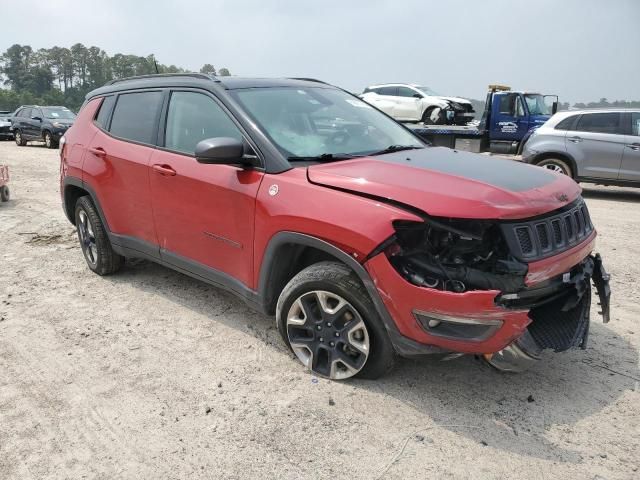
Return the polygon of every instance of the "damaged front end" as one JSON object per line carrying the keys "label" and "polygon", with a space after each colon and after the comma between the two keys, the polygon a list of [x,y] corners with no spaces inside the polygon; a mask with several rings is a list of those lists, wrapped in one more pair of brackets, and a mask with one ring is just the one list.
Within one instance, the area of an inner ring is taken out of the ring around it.
{"label": "damaged front end", "polygon": [[[585,348],[588,339],[592,281],[597,289],[605,322],[609,319],[609,278],[604,269],[599,255],[591,256],[589,251],[582,251],[590,246],[595,235],[583,201],[545,219],[534,219],[531,225],[524,223],[434,218],[425,217],[423,222],[394,221],[395,234],[372,255],[383,252],[394,269],[410,284],[434,295],[445,295],[453,313],[461,309],[453,303],[468,301],[473,294],[492,293],[493,305],[478,312],[466,311],[464,315],[450,314],[441,307],[430,309],[428,300],[423,301],[421,308],[412,309],[413,318],[435,344],[449,349],[479,354],[493,366],[503,371],[523,371],[538,360],[543,350],[550,349],[558,352],[577,347]],[[578,263],[559,274],[530,283],[531,267],[559,258],[567,259],[572,252],[582,255]],[[560,234],[555,230],[557,217],[568,213],[571,224],[560,224]],[[505,320],[517,314],[523,319],[519,329]],[[495,349],[497,344],[488,341],[497,336],[508,342]],[[530,238],[525,238],[521,232],[524,227],[529,228]],[[581,218],[572,216],[574,210],[580,212]]]}

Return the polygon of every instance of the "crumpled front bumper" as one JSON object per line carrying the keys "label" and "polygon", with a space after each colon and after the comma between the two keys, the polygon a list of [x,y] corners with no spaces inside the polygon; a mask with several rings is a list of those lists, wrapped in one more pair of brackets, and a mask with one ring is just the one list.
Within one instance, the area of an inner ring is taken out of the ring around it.
{"label": "crumpled front bumper", "polygon": [[[371,277],[384,304],[402,336],[425,346],[425,353],[432,353],[434,346],[444,351],[478,354],[493,354],[501,351],[530,334],[528,327],[540,317],[549,320],[543,325],[540,320],[533,332],[548,335],[555,335],[552,331],[556,322],[564,328],[564,335],[569,337],[567,348],[587,345],[591,288],[591,281],[596,286],[605,323],[609,321],[610,295],[609,276],[603,266],[600,255],[590,256],[591,241],[585,243],[558,261],[566,271],[560,273],[555,266],[540,265],[540,270],[534,269],[532,277],[537,282],[518,294],[503,295],[497,290],[479,290],[457,293],[416,286],[402,278],[383,254],[375,256],[364,265]],[[566,300],[575,289],[575,301],[563,311],[565,303],[552,304],[556,299]],[[562,345],[543,344],[543,347],[561,351]],[[587,314],[576,313],[579,303]],[[551,319],[547,314],[548,310],[555,312]],[[410,355],[420,354],[414,347]],[[571,267],[565,264],[570,261],[576,261]],[[403,354],[402,349],[397,347],[398,353]]]}

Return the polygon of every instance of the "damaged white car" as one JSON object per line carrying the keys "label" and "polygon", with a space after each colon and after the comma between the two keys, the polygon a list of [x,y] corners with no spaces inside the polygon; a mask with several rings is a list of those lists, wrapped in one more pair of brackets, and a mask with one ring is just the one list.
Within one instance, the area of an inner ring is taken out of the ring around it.
{"label": "damaged white car", "polygon": [[468,100],[456,97],[441,96],[429,88],[413,84],[381,84],[367,87],[360,96],[363,100],[381,110],[401,122],[422,122],[429,125],[465,125],[473,119],[475,113],[472,105]]}

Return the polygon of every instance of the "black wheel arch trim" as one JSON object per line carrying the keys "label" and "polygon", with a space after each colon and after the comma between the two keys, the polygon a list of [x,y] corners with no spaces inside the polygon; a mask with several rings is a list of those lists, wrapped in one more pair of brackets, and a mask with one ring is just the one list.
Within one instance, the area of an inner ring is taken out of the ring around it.
{"label": "black wheel arch trim", "polygon": [[402,356],[414,356],[445,352],[440,347],[422,344],[406,337],[401,334],[385,306],[372,279],[364,267],[350,255],[337,247],[319,238],[298,232],[284,231],[275,234],[270,240],[264,252],[261,265],[257,292],[251,289],[235,278],[224,272],[217,270],[163,249],[158,246],[136,238],[111,232],[100,203],[94,190],[80,179],[68,176],[63,180],[64,192],[63,207],[68,218],[72,222],[73,212],[68,212],[66,206],[66,187],[71,186],[79,187],[89,194],[101,219],[113,248],[119,255],[148,259],[205,282],[224,289],[234,294],[262,313],[269,314],[269,303],[275,293],[270,290],[271,276],[277,261],[277,253],[280,248],[288,244],[315,248],[328,254],[349,267],[358,277],[367,291],[397,353]]}
{"label": "black wheel arch trim", "polygon": [[440,347],[422,344],[406,337],[401,334],[385,306],[372,279],[364,267],[350,255],[337,247],[321,239],[305,234],[288,231],[283,231],[274,235],[270,240],[265,250],[261,265],[258,288],[259,296],[265,309],[268,307],[269,299],[274,295],[269,290],[269,286],[279,248],[288,244],[301,245],[315,248],[329,254],[348,266],[358,277],[367,291],[397,353],[402,356],[413,356],[445,352]]}

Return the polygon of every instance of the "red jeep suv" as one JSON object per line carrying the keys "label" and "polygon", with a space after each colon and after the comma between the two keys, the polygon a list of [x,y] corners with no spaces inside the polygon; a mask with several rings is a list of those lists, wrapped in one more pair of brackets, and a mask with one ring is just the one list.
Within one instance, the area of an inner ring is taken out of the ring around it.
{"label": "red jeep suv", "polygon": [[545,348],[557,351],[586,346],[589,326],[592,281],[599,295],[605,322],[609,316],[609,284],[599,255],[592,255],[596,234],[578,185],[568,177],[517,162],[429,146],[408,129],[350,93],[319,81],[306,79],[217,78],[199,74],[145,76],[115,81],[90,93],[73,127],[66,133],[61,150],[61,196],[66,215],[77,228],[80,245],[89,268],[101,276],[120,270],[126,257],[145,258],[233,292],[260,311],[272,315],[283,338],[307,369],[330,379],[374,378],[390,370],[396,357],[429,354],[474,354],[502,371],[520,371],[537,361]]}

